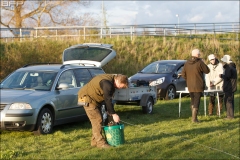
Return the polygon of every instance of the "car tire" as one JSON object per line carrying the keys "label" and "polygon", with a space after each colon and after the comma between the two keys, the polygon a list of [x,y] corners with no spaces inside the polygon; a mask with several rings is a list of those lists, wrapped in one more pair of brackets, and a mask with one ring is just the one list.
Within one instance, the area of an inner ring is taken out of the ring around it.
{"label": "car tire", "polygon": [[51,111],[47,108],[43,108],[38,117],[36,127],[36,131],[34,131],[34,134],[39,134],[37,135],[44,134],[48,134],[52,132],[53,128],[53,115]]}
{"label": "car tire", "polygon": [[145,114],[151,114],[153,111],[153,101],[151,97],[149,97],[147,101],[146,106],[142,106],[142,112]]}
{"label": "car tire", "polygon": [[166,100],[171,100],[175,99],[176,95],[176,90],[174,86],[170,85],[170,87],[169,85],[166,91],[165,101]]}

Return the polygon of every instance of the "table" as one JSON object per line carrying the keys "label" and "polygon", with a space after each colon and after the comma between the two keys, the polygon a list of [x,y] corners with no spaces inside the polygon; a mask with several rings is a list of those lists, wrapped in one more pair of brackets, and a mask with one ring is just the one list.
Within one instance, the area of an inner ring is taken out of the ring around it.
{"label": "table", "polygon": [[[214,93],[212,92],[217,93],[218,108],[219,114],[219,118],[220,116],[220,112],[219,97],[219,92],[224,92],[222,90],[215,89],[211,90],[204,90],[203,94],[204,92],[204,107],[205,117],[206,115],[206,97],[207,93]],[[177,91],[178,94],[179,92],[179,116],[180,118],[181,108],[181,94],[184,93],[189,93],[189,91],[187,90],[183,90],[181,91]]]}

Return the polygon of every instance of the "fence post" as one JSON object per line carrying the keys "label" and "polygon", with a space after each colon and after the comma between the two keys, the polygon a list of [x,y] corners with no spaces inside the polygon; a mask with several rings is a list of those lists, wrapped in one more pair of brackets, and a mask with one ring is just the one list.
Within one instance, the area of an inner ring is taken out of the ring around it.
{"label": "fence post", "polygon": [[238,42],[238,34],[236,30],[236,39]]}
{"label": "fence post", "polygon": [[81,36],[81,29],[77,30],[79,31],[78,34],[79,34],[79,38],[78,39],[80,44]]}
{"label": "fence post", "polygon": [[130,33],[131,37],[131,42],[133,38],[133,37],[132,33],[133,35],[133,26],[131,26],[131,32],[130,30],[131,35]]}
{"label": "fence post", "polygon": [[57,39],[57,28],[55,34],[56,32],[56,41]]}
{"label": "fence post", "polygon": [[194,33],[196,36],[196,24],[194,24],[194,29],[195,33]]}
{"label": "fence post", "polygon": [[156,28],[156,25],[154,25],[155,27],[155,36],[157,32]]}
{"label": "fence post", "polygon": [[175,26],[175,37],[177,34],[176,27],[176,23]]}
{"label": "fence post", "polygon": [[37,30],[38,31],[36,28],[35,32],[36,36],[35,34],[35,38],[38,38],[37,34],[38,34]]}
{"label": "fence post", "polygon": [[20,42],[22,42],[22,29],[20,28],[19,30]]}
{"label": "fence post", "polygon": [[109,29],[109,34],[111,39],[111,26]]}
{"label": "fence post", "polygon": [[100,35],[101,33],[100,37],[102,40],[103,28],[101,26],[101,30]]}
{"label": "fence post", "polygon": [[85,30],[85,25],[84,27],[84,41],[86,37],[86,36],[85,33],[86,35]]}
{"label": "fence post", "polygon": [[213,23],[213,28],[214,36],[214,40],[216,35],[215,34],[215,23]]}

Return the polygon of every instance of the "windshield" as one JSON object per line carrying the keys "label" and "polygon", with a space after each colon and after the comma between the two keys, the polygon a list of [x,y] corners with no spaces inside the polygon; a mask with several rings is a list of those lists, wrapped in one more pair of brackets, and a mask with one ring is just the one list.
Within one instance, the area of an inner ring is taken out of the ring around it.
{"label": "windshield", "polygon": [[50,72],[44,71],[46,72],[30,71],[18,71],[20,72],[15,72],[5,79],[1,84],[1,88],[6,89],[25,89],[42,90],[50,90],[57,74],[57,72]]}
{"label": "windshield", "polygon": [[175,68],[176,64],[162,64],[156,63],[152,63],[150,64],[144,68],[144,69],[139,72],[143,73],[152,74],[161,73],[159,74],[164,73],[169,73],[173,72],[174,68]]}

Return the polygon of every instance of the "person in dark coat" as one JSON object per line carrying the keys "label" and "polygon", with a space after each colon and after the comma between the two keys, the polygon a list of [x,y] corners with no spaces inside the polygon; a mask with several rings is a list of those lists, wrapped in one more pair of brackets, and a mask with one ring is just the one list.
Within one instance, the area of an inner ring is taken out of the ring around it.
{"label": "person in dark coat", "polygon": [[227,118],[224,119],[229,120],[234,118],[234,92],[237,91],[237,72],[235,62],[234,64],[231,60],[231,57],[228,55],[224,55],[222,59],[221,60],[223,63],[223,68],[225,69],[224,74],[219,74],[220,78],[223,78],[223,90],[225,97],[224,96],[224,101],[227,112]]}
{"label": "person in dark coat", "polygon": [[187,61],[184,65],[181,75],[186,81],[186,82],[189,92],[191,99],[192,118],[192,122],[197,123],[195,122],[199,122],[197,118],[197,114],[199,109],[200,101],[201,95],[202,97],[202,91],[203,93],[205,87],[204,74],[208,74],[210,71],[209,67],[206,65],[200,57],[200,53],[199,49],[195,49],[193,50],[192,51],[192,57],[189,59]]}

